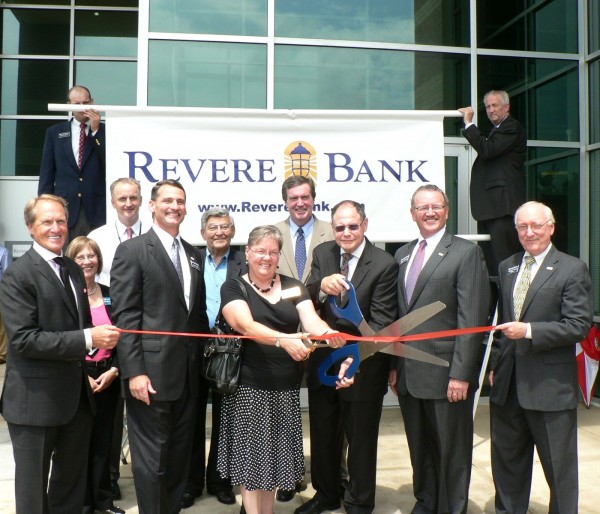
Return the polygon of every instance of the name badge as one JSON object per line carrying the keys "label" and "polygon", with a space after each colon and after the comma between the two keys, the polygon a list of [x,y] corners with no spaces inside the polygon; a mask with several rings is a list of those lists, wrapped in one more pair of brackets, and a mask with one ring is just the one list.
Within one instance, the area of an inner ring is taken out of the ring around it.
{"label": "name badge", "polygon": [[58,138],[70,138],[70,132],[63,132],[58,134]]}
{"label": "name badge", "polygon": [[299,286],[297,286],[284,290],[282,290],[281,297],[283,299],[287,299],[299,297],[301,294],[301,290]]}
{"label": "name badge", "polygon": [[514,266],[512,267],[507,269],[507,274],[511,274],[518,273],[519,267],[520,266]]}
{"label": "name badge", "polygon": [[195,269],[196,271],[200,271],[200,265],[195,260],[192,256],[190,259],[190,264],[191,268]]}
{"label": "name badge", "polygon": [[410,255],[406,255],[408,256],[403,257],[400,262],[399,264],[401,265],[408,261],[410,259]]}

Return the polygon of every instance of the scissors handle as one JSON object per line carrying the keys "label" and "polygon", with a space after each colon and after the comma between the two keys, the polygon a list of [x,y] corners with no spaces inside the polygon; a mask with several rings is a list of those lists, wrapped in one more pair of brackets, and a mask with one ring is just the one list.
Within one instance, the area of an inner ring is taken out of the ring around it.
{"label": "scissors handle", "polygon": [[331,310],[336,317],[344,319],[351,322],[358,328],[364,318],[357,301],[355,288],[351,282],[346,279],[346,282],[349,284],[350,288],[347,292],[348,298],[348,304],[343,308],[338,306],[335,301],[336,296],[332,295],[329,295],[328,299]]}
{"label": "scissors handle", "polygon": [[360,364],[360,356],[358,344],[351,344],[340,348],[329,354],[325,360],[320,365],[318,371],[319,379],[323,385],[335,387],[339,376],[328,374],[329,369],[336,364],[344,360],[349,356],[353,356],[353,361],[345,373],[345,377],[352,378],[356,372]]}

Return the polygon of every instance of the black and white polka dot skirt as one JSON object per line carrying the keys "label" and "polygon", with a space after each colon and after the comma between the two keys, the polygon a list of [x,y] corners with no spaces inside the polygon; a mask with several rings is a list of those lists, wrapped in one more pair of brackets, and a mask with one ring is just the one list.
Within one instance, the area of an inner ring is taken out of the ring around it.
{"label": "black and white polka dot skirt", "polygon": [[229,477],[233,485],[243,485],[248,490],[272,490],[279,488],[286,490],[294,490],[296,482],[302,481],[305,473],[299,395],[299,389],[276,391],[262,390],[241,386],[236,393],[224,397],[222,406],[218,452],[218,471],[224,477]]}

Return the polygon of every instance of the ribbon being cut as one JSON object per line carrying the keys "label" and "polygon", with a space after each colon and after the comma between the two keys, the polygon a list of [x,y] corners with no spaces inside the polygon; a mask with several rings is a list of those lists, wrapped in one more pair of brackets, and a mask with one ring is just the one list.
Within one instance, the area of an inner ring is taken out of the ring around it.
{"label": "ribbon being cut", "polygon": [[[327,374],[331,367],[349,356],[353,357],[353,362],[346,372],[348,379],[354,375],[363,360],[379,351],[406,358],[414,359],[433,364],[448,367],[448,362],[426,352],[404,345],[403,342],[450,337],[464,334],[489,332],[496,327],[490,326],[474,327],[404,335],[445,308],[443,302],[435,302],[410,313],[376,333],[365,321],[357,301],[355,289],[349,281],[348,304],[342,309],[335,304],[335,296],[328,297],[333,311],[338,316],[352,322],[361,332],[361,336],[345,333],[341,334],[348,341],[355,341],[359,344],[352,344],[336,350],[319,367],[319,378],[324,385],[335,387],[338,376]],[[215,334],[130,330],[118,329],[123,333],[131,333],[206,338],[212,338]],[[305,343],[311,349],[327,346],[326,340],[340,333],[319,336],[324,343],[314,343],[306,334]],[[219,334],[220,338],[252,339],[252,337],[235,334]]]}

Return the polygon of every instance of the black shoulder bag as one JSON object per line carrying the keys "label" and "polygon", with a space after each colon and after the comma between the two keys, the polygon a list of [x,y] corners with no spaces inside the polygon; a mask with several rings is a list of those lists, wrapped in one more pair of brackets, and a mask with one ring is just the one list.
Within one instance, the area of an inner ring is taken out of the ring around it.
{"label": "black shoulder bag", "polygon": [[[239,338],[224,338],[219,336],[226,334],[236,334],[235,330],[228,324],[220,310],[214,326],[211,331],[215,336],[208,339],[204,351],[201,372],[204,377],[210,384],[213,390],[225,394],[232,394],[237,391],[239,384],[243,346],[243,340]],[[248,299],[247,290],[242,278],[234,278],[238,283],[246,300]]]}

